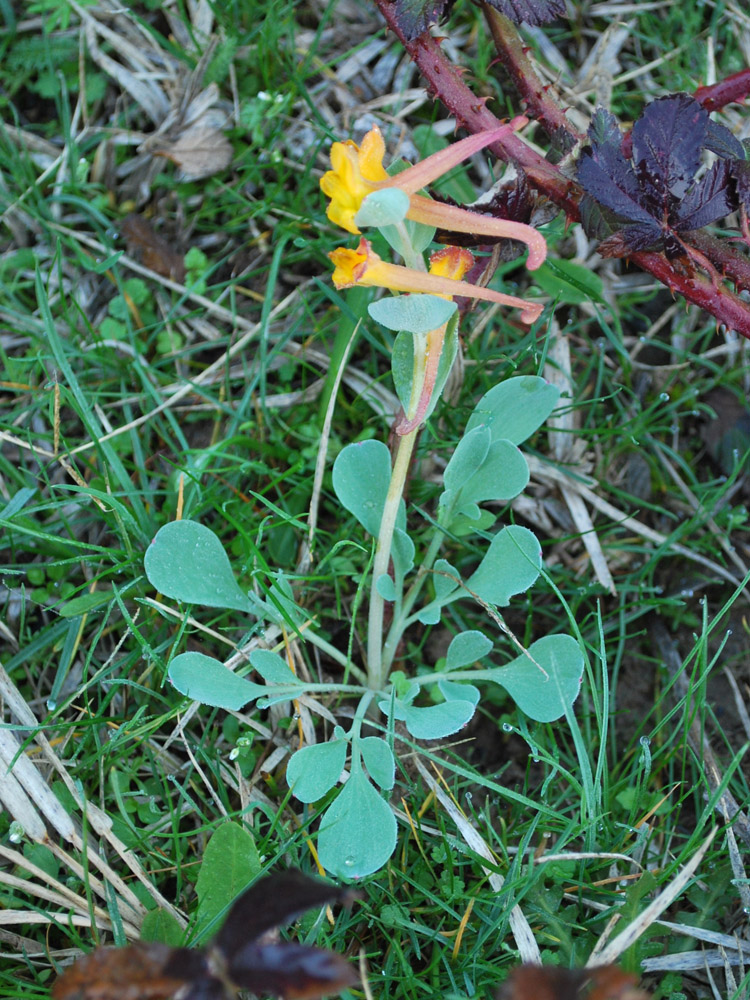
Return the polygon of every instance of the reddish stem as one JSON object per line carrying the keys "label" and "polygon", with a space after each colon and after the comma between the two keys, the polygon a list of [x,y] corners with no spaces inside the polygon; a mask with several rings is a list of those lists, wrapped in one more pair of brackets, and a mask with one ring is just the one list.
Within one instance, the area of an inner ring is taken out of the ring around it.
{"label": "reddish stem", "polygon": [[690,277],[678,273],[663,254],[651,252],[637,252],[629,256],[630,260],[653,275],[673,292],[677,292],[686,299],[708,312],[731,329],[750,339],[750,306],[724,285],[716,285],[699,273]]}
{"label": "reddish stem", "polygon": [[565,152],[573,148],[577,142],[585,141],[585,136],[577,132],[567,118],[557,96],[556,89],[542,83],[513,23],[494,8],[485,3],[482,7],[502,66],[508,73],[527,111],[539,122],[556,145]]}
{"label": "reddish stem", "polygon": [[701,87],[695,91],[694,96],[708,111],[715,111],[730,103],[740,102],[750,95],[750,68],[746,68],[714,84]]}

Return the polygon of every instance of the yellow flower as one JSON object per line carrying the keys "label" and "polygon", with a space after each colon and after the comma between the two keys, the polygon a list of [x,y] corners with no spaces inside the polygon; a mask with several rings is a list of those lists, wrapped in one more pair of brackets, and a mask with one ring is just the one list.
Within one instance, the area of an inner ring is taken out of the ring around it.
{"label": "yellow flower", "polygon": [[383,166],[385,147],[380,130],[376,127],[368,132],[360,146],[351,141],[334,143],[331,148],[332,170],[325,173],[320,182],[321,189],[330,200],[327,212],[329,219],[350,233],[361,234],[354,220],[365,198],[375,191],[385,188],[398,188],[409,196],[409,209],[405,218],[431,226],[440,227],[451,231],[515,239],[525,243],[529,249],[528,268],[534,270],[542,264],[546,256],[546,243],[543,236],[532,227],[520,223],[494,218],[454,206],[439,203],[416,193],[468,157],[497,140],[501,135],[526,123],[527,119],[520,117],[507,124],[464,139],[432,155],[392,177],[388,175]]}
{"label": "yellow flower", "polygon": [[456,295],[481,299],[520,308],[522,322],[530,324],[538,318],[542,310],[542,304],[528,301],[460,280],[460,275],[465,274],[471,264],[467,266],[466,251],[451,247],[434,255],[438,260],[429,273],[384,261],[373,250],[368,240],[362,237],[356,250],[340,247],[328,254],[334,266],[333,282],[339,290],[357,285],[383,287],[400,292],[411,292],[432,294],[451,298]]}

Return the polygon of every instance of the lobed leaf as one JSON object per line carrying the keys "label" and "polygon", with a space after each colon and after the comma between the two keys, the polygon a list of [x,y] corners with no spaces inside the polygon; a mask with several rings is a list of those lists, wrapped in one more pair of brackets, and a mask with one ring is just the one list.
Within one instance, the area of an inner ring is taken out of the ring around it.
{"label": "lobed leaf", "polygon": [[382,789],[387,791],[393,788],[395,781],[395,761],[392,749],[385,740],[379,737],[372,736],[360,739],[357,743],[364,764],[370,777]]}
{"label": "lobed leaf", "polygon": [[539,376],[516,376],[500,383],[488,391],[476,405],[468,421],[465,434],[484,423],[490,430],[492,442],[502,439],[518,446],[541,426],[556,406],[559,396],[559,389]]}
{"label": "lobed leaf", "polygon": [[445,667],[446,671],[455,670],[471,665],[482,659],[492,649],[493,643],[487,636],[477,630],[472,630],[456,634],[448,648]]}
{"label": "lobed leaf", "polygon": [[414,293],[409,295],[388,296],[370,304],[368,311],[372,319],[388,329],[396,332],[401,331],[412,334],[421,334],[430,332],[446,324],[458,308],[454,302],[429,294]]}
{"label": "lobed leaf", "polygon": [[[391,458],[387,446],[380,441],[370,440],[347,445],[338,455],[333,466],[333,487],[340,502],[354,516],[370,535],[377,537],[391,477]],[[405,513],[403,513],[399,526],[405,523]]]}

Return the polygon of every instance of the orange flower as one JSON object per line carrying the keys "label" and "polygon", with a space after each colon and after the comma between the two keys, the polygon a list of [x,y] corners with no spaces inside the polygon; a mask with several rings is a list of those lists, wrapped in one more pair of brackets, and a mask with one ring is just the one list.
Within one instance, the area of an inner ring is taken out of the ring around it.
{"label": "orange flower", "polygon": [[508,220],[496,219],[465,209],[436,202],[416,193],[471,155],[494,142],[505,132],[522,126],[528,120],[520,116],[508,124],[464,139],[430,156],[390,178],[383,166],[385,147],[380,130],[376,127],[368,132],[360,146],[351,141],[333,143],[331,150],[332,170],[325,173],[320,182],[321,189],[330,200],[327,213],[330,220],[352,234],[361,234],[354,220],[366,197],[375,191],[385,188],[398,188],[409,197],[409,209],[405,218],[430,226],[441,227],[452,231],[515,239],[525,243],[529,249],[528,268],[534,270],[542,264],[546,256],[546,243],[543,236],[532,227]]}
{"label": "orange flower", "polygon": [[[429,273],[384,261],[373,250],[368,240],[362,237],[356,250],[340,247],[328,254],[334,265],[333,281],[338,290],[358,285],[383,287],[400,292],[417,292],[450,297],[457,295],[480,299],[520,308],[522,322],[531,324],[538,318],[542,310],[542,304],[528,301],[460,280],[460,276],[467,271],[465,252],[452,246],[432,256],[440,259]],[[450,276],[451,270],[457,277]]]}

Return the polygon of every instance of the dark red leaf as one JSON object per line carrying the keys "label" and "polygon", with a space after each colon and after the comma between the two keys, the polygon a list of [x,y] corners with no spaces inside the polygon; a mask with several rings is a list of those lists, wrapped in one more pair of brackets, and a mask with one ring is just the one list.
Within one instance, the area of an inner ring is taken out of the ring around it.
{"label": "dark red leaf", "polygon": [[557,18],[566,16],[566,9],[565,0],[486,0],[490,5],[515,23],[523,22],[530,25],[539,25],[550,22]]}
{"label": "dark red leaf", "polygon": [[53,1000],[166,1000],[185,984],[185,977],[166,970],[174,950],[160,943],[139,942],[128,948],[100,947],[79,959],[62,973],[53,985],[52,992]]}
{"label": "dark red leaf", "polygon": [[[589,129],[590,146],[582,152],[578,166],[578,179],[586,194],[581,205],[581,216],[587,234],[603,240],[599,249],[603,256],[626,256],[659,246],[671,258],[684,257],[688,251],[677,234],[703,228],[730,214],[743,199],[743,192],[750,195],[750,171],[744,172],[737,154],[745,150],[728,130],[710,122],[703,106],[684,93],[658,99],[648,106],[633,128],[630,147],[635,168],[623,151],[622,135],[613,116],[598,108]],[[704,148],[725,156],[696,181]],[[598,213],[590,203],[591,198],[599,205]]]}
{"label": "dark red leaf", "polygon": [[426,31],[431,25],[439,22],[452,0],[396,0],[396,12],[395,19],[407,42],[413,40]]}
{"label": "dark red leaf", "polygon": [[222,981],[212,976],[208,976],[199,980],[188,987],[187,992],[180,992],[179,996],[179,1000],[227,1000],[227,991]]}
{"label": "dark red leaf", "polygon": [[338,992],[356,982],[357,978],[353,967],[340,956],[324,950],[287,942],[277,944],[259,945],[248,945],[233,956],[228,965],[229,978],[237,986],[255,993],[280,995],[290,1000],[301,998],[315,998]]}
{"label": "dark red leaf", "polygon": [[624,218],[645,223],[653,222],[653,215],[640,205],[638,200],[639,192],[631,167],[624,159],[621,167],[618,163],[611,173],[594,158],[588,151],[584,150],[578,165],[578,180],[589,195],[602,205]]}
{"label": "dark red leaf", "polygon": [[600,243],[597,249],[600,255],[604,257],[624,257],[636,252],[652,248],[658,244],[663,236],[663,230],[654,222],[623,227],[606,238]]}
{"label": "dark red leaf", "polygon": [[728,184],[730,176],[730,165],[725,159],[715,163],[683,199],[675,213],[677,220],[674,228],[680,232],[698,229],[711,224],[730,213],[733,209],[731,193]]}
{"label": "dark red leaf", "polygon": [[732,161],[730,165],[730,170],[735,183],[738,202],[744,206],[746,212],[750,213],[750,161],[744,159]]}
{"label": "dark red leaf", "polygon": [[632,134],[633,162],[646,204],[652,207],[652,214],[662,215],[670,194],[674,199],[684,198],[701,163],[701,150],[705,143],[708,121],[708,112],[688,94],[677,94],[657,99],[649,104],[633,127]]}
{"label": "dark red leaf", "polygon": [[297,916],[311,908],[351,897],[351,891],[309,877],[296,870],[289,870],[268,876],[258,881],[241,895],[232,906],[215,942],[217,948],[230,958],[248,943],[254,942],[267,931],[290,922]]}
{"label": "dark red leaf", "polygon": [[728,128],[716,122],[709,120],[707,127],[706,139],[704,144],[706,148],[722,158],[735,158],[744,159],[745,153],[743,145]]}

